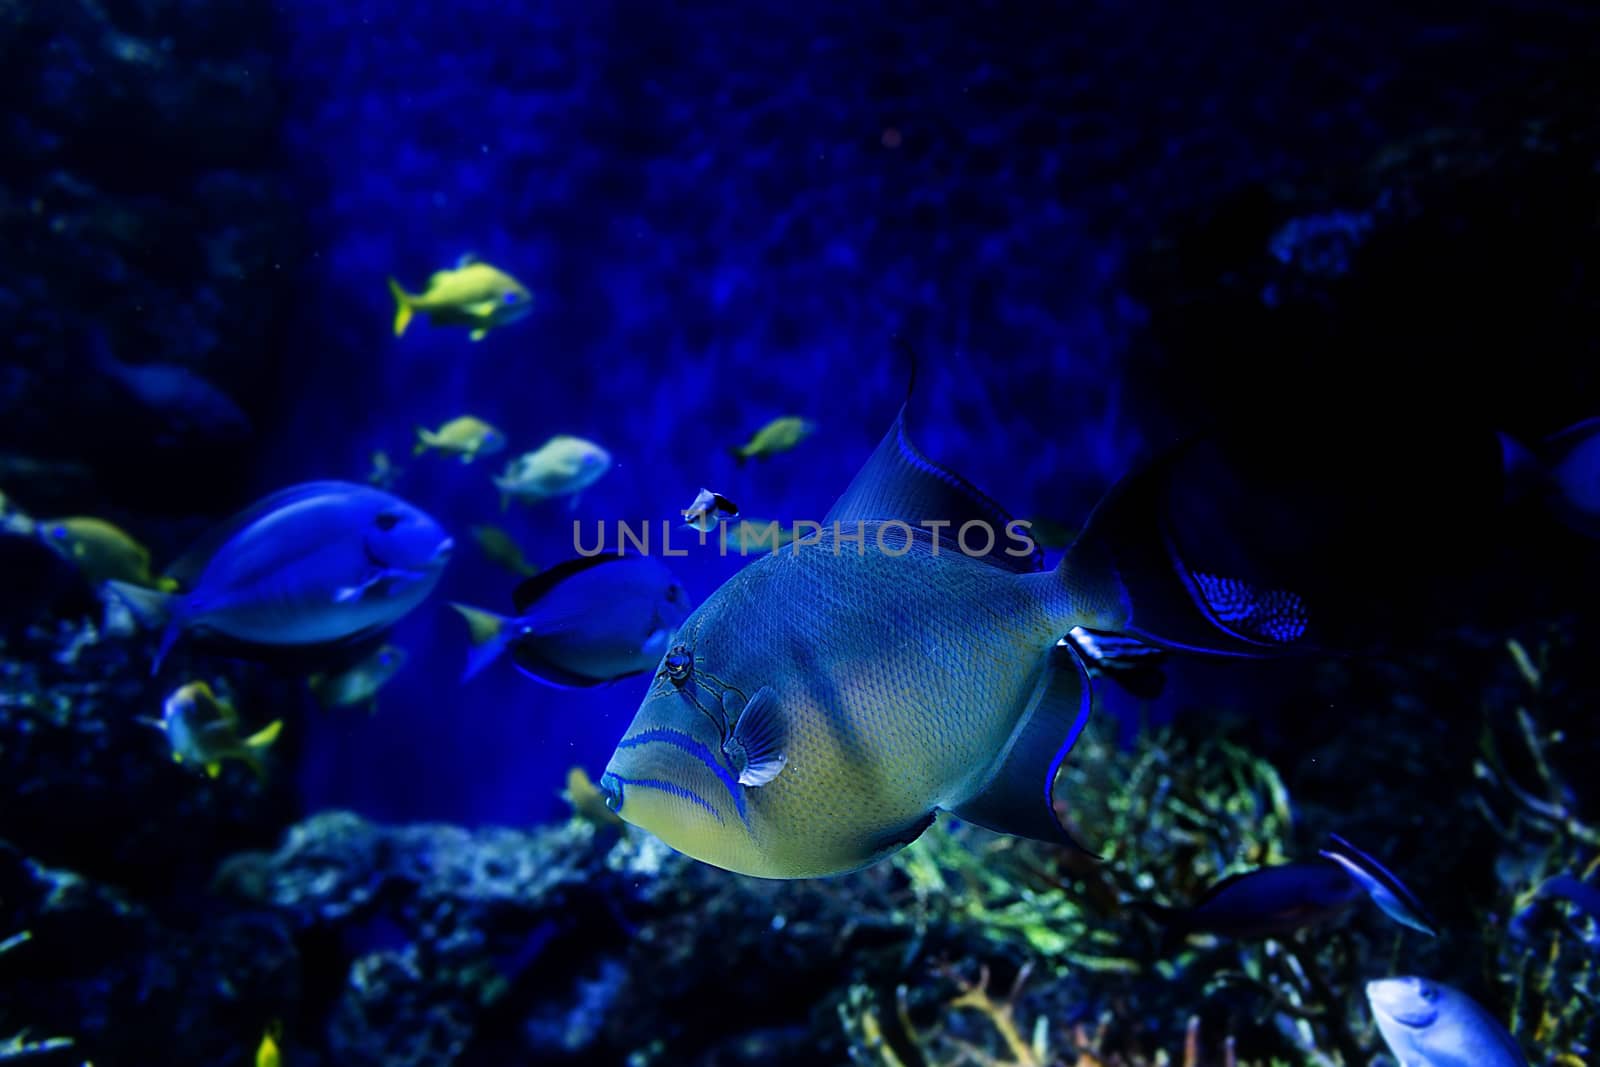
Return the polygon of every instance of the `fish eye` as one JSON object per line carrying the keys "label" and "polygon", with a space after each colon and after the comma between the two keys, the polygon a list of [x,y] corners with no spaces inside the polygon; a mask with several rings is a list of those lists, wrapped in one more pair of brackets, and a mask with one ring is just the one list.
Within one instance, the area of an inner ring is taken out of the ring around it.
{"label": "fish eye", "polygon": [[58,540],[65,540],[67,537],[67,530],[61,526],[51,527],[50,534],[51,537]]}
{"label": "fish eye", "polygon": [[1438,990],[1433,986],[1424,984],[1419,987],[1418,992],[1422,999],[1430,1003],[1435,1002],[1438,998]]}
{"label": "fish eye", "polygon": [[666,599],[670,602],[675,603],[679,601],[683,594],[683,588],[676,584],[668,585],[666,592]]}
{"label": "fish eye", "polygon": [[509,291],[504,294],[504,302],[508,304],[516,303],[519,298],[517,293],[513,291]]}
{"label": "fish eye", "polygon": [[400,522],[400,516],[392,512],[381,512],[375,517],[374,522],[377,527],[383,531],[389,531],[394,529]]}
{"label": "fish eye", "polygon": [[668,654],[665,661],[666,669],[669,677],[674,684],[681,687],[687,680],[692,670],[693,659],[691,650],[686,645],[677,645]]}

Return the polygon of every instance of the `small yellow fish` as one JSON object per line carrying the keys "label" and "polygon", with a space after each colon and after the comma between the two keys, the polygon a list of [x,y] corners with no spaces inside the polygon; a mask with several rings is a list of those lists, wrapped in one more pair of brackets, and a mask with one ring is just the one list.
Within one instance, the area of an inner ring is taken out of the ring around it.
{"label": "small yellow fish", "polygon": [[491,561],[517,575],[527,577],[538,573],[539,568],[528,562],[521,549],[510,535],[502,527],[491,524],[482,524],[471,527],[472,536],[486,557]]}
{"label": "small yellow fish", "polygon": [[598,829],[614,828],[626,832],[626,823],[607,804],[603,795],[581,766],[574,766],[568,772],[567,787],[562,796],[573,809],[574,816],[590,823]]}
{"label": "small yellow fish", "polygon": [[751,458],[764,458],[791,450],[816,430],[816,424],[810,420],[796,416],[785,416],[774,419],[759,430],[746,444],[732,448],[731,453],[740,464]]}
{"label": "small yellow fish", "polygon": [[419,426],[416,431],[418,440],[413,449],[413,454],[418,455],[430,449],[458,456],[462,463],[471,463],[476,457],[491,455],[503,450],[507,440],[501,431],[484,421],[473,416],[460,416],[445,423],[435,432]]}
{"label": "small yellow fish", "polygon": [[71,517],[60,519],[38,521],[34,531],[47,546],[77,566],[87,580],[97,586],[106,581],[115,580],[171,592],[177,585],[171,579],[157,578],[150,572],[150,553],[144,546],[114,524],[93,517]]}
{"label": "small yellow fish", "polygon": [[393,489],[403,469],[395,465],[386,450],[375,450],[371,455],[371,468],[366,478],[367,483],[385,490]]}
{"label": "small yellow fish", "polygon": [[416,312],[424,313],[434,324],[470,327],[470,340],[480,341],[491,328],[505,325],[523,318],[532,310],[532,294],[509,274],[469,256],[462,256],[454,269],[436,272],[430,277],[425,291],[419,295],[406,292],[395,278],[389,278],[389,287],[397,305],[394,326],[395,337],[402,337]]}
{"label": "small yellow fish", "polygon": [[406,664],[408,655],[405,650],[393,645],[386,644],[350,667],[336,674],[316,673],[307,678],[308,687],[325,708],[343,707],[365,703],[370,714],[377,711],[376,695]]}
{"label": "small yellow fish", "polygon": [[530,504],[561,495],[569,496],[569,506],[575,508],[582,492],[607,472],[612,464],[612,455],[599,444],[571,435],[561,434],[552,437],[538,449],[524,454],[508,463],[503,473],[492,480],[500,492],[502,512],[513,499]]}
{"label": "small yellow fish", "polygon": [[218,698],[205,681],[187,683],[172,692],[165,701],[163,719],[149,722],[166,732],[174,763],[200,765],[211,778],[219,777],[223,761],[234,759],[246,762],[261,779],[265,777],[264,753],[276,740],[281,732],[282,720],[276,720],[251,737],[241,737],[239,715],[231,704]]}
{"label": "small yellow fish", "polygon": [[255,1067],[282,1067],[283,1060],[278,1041],[281,1036],[281,1027],[275,1023],[266,1028],[255,1055]]}

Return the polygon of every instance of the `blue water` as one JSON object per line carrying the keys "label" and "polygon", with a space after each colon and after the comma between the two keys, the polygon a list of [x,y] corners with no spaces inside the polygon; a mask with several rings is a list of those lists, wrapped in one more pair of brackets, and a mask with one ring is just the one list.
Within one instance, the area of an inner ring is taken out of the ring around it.
{"label": "blue water", "polygon": [[[373,717],[317,716],[308,725],[301,779],[308,806],[344,806],[385,818],[528,822],[558,811],[556,792],[573,763],[599,773],[645,684],[637,678],[591,691],[559,691],[522,677],[505,661],[464,686],[465,629],[444,604],[452,599],[505,611],[515,580],[483,560],[467,533],[473,523],[502,520],[489,473],[557,432],[587,436],[612,451],[617,465],[570,510],[560,501],[511,512],[504,524],[542,566],[572,555],[572,522],[674,518],[704,484],[730,496],[751,516],[819,519],[887,426],[904,395],[907,367],[890,349],[898,333],[925,350],[915,415],[919,439],[1016,511],[1076,522],[1133,454],[1139,435],[1123,410],[1111,359],[1139,312],[1109,291],[1120,246],[1052,193],[1053,175],[1071,162],[1053,149],[1004,160],[957,192],[930,180],[959,125],[989,125],[1001,139],[1000,102],[972,98],[991,79],[980,66],[923,97],[896,90],[874,58],[874,36],[839,19],[831,37],[808,38],[801,22],[766,13],[731,54],[708,44],[729,12],[681,16],[640,5],[465,7],[445,19],[433,4],[294,5],[289,160],[312,208],[304,297],[291,331],[296,370],[293,415],[260,467],[263,485],[324,476],[361,477],[377,447],[408,464],[397,491],[439,517],[462,544],[435,598],[394,632],[414,656]],[[535,292],[534,314],[474,345],[461,330],[417,326],[393,339],[387,273],[413,288],[466,252],[510,271]],[[468,467],[434,456],[406,458],[413,430],[465,412],[487,419],[510,436],[508,452]],[[820,432],[793,453],[737,470],[724,449],[784,413],[814,418]],[[701,552],[673,564],[698,601],[738,564]]]}

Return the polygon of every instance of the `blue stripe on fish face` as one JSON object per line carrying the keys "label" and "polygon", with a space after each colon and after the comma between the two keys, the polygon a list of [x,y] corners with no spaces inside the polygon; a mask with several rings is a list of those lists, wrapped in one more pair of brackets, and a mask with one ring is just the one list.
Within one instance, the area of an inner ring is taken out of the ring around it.
{"label": "blue stripe on fish face", "polygon": [[724,823],[723,817],[712,805],[689,788],[659,779],[642,779],[626,778],[608,773],[605,777],[618,784],[625,786],[635,786],[659,790],[692,803],[704,809],[714,817],[720,824]]}
{"label": "blue stripe on fish face", "polygon": [[625,739],[616,746],[618,751],[653,743],[669,744],[694,757],[714,773],[727,789],[742,822],[749,826],[746,804],[741,787],[728,769],[722,766],[710,749],[687,733],[665,727],[646,730]]}

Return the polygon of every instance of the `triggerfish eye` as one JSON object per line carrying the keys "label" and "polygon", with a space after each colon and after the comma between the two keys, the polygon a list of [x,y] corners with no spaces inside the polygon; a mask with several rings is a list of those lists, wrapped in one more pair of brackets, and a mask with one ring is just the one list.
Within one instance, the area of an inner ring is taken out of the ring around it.
{"label": "triggerfish eye", "polygon": [[665,660],[666,669],[669,677],[675,685],[682,686],[687,680],[692,670],[693,660],[692,653],[688,647],[683,645],[678,645],[671,650]]}

